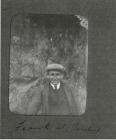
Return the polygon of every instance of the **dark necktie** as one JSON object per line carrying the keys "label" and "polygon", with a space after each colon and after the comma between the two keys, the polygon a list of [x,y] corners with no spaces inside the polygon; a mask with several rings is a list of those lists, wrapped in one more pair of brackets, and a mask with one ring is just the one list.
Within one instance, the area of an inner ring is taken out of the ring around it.
{"label": "dark necktie", "polygon": [[57,89],[57,85],[54,85],[55,89],[56,91]]}

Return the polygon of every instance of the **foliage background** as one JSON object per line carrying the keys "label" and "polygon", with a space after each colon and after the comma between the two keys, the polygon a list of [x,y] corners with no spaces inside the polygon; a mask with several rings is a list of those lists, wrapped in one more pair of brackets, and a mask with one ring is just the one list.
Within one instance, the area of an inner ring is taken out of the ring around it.
{"label": "foliage background", "polygon": [[45,72],[45,68],[47,64],[52,63],[58,63],[63,64],[67,71],[67,75],[66,78],[71,81],[74,85],[78,86],[79,85],[85,85],[86,81],[87,71],[87,30],[83,27],[80,24],[80,20],[77,16],[71,15],[45,15],[28,14],[24,15],[16,15],[12,21],[11,28],[11,35],[10,58],[10,79],[25,77],[37,77],[40,79],[44,76]]}
{"label": "foliage background", "polygon": [[72,15],[45,15],[27,14],[25,15],[17,15],[12,19],[11,28],[11,35],[10,58],[10,71],[9,99],[9,103],[10,111],[19,113],[26,114],[29,106],[29,104],[32,99],[34,95],[33,89],[34,90],[41,85],[41,82],[44,78],[46,73],[45,70],[46,66],[51,63],[59,63],[63,65],[66,69],[66,74],[65,79],[70,81],[73,86],[78,89],[77,95],[78,99],[77,104],[80,104],[81,111],[85,111],[86,101],[86,89],[87,67],[87,29],[82,26],[84,24],[84,20],[80,21],[80,17]]}

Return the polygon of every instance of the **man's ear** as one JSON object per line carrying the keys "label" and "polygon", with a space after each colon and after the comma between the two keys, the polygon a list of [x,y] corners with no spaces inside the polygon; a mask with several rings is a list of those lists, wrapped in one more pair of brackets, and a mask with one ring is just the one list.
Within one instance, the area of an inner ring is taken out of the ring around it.
{"label": "man's ear", "polygon": [[64,77],[63,73],[61,76],[62,80]]}
{"label": "man's ear", "polygon": [[50,77],[48,73],[46,71],[46,78],[49,79],[49,77]]}
{"label": "man's ear", "polygon": [[49,78],[49,73],[47,71],[45,74],[46,79],[47,78]]}

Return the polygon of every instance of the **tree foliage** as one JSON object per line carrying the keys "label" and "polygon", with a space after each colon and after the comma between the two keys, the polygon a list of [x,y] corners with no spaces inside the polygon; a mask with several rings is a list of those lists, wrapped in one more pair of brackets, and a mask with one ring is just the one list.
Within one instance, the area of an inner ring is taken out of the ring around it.
{"label": "tree foliage", "polygon": [[63,65],[66,69],[67,73],[67,77],[66,78],[72,81],[75,85],[78,84],[85,85],[87,68],[87,34],[87,30],[80,25],[80,21],[76,16],[68,15],[41,15],[30,14],[26,15],[19,15],[15,17],[12,23],[11,30],[11,42],[10,53],[11,51],[10,58],[10,78],[23,77],[27,76],[28,77],[37,77],[41,79],[44,76],[45,72],[45,68],[47,64],[54,63],[59,63]]}

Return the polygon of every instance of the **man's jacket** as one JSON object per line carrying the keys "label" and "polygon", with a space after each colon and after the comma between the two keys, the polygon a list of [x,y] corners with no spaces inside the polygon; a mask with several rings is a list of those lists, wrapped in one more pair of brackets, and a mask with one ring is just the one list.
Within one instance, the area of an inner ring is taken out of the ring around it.
{"label": "man's jacket", "polygon": [[[19,92],[18,94],[22,94],[22,99],[20,98],[19,97],[20,103],[14,106],[17,106],[13,108],[13,110],[11,106],[11,111],[14,112],[22,114],[33,115],[45,115],[49,114],[49,107],[48,98],[50,93],[49,92],[49,81],[46,79],[45,79],[38,82],[33,86],[32,86],[26,91],[23,94]],[[66,96],[69,106],[70,113],[68,114],[71,115],[80,115],[84,113],[85,112],[86,102],[86,90],[84,89],[80,89],[75,87],[67,81],[62,81],[61,84],[62,84],[64,88],[64,92]],[[11,104],[13,107],[13,102],[11,99]]]}

